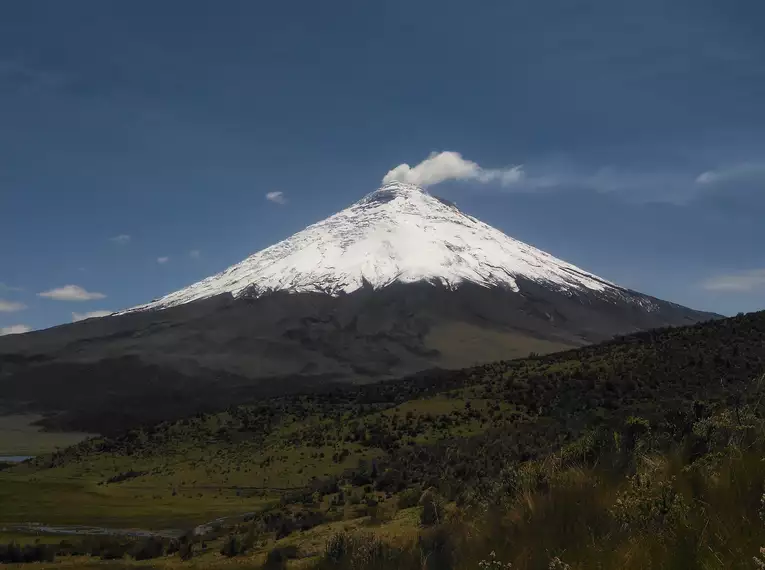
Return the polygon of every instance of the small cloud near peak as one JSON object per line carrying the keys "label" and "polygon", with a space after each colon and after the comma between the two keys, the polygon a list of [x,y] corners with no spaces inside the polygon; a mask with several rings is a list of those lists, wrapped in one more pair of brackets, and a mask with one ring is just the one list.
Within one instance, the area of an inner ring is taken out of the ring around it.
{"label": "small cloud near peak", "polygon": [[162,265],[168,263],[170,259],[168,256],[162,256],[157,258],[157,263]]}
{"label": "small cloud near peak", "polygon": [[485,169],[475,162],[464,159],[460,153],[452,151],[445,151],[439,153],[433,152],[426,159],[412,167],[408,164],[402,163],[388,172],[383,179],[383,183],[395,181],[414,184],[425,187],[452,180],[469,180],[481,183],[498,183],[505,186],[520,182],[524,177],[524,172],[521,165],[497,169]]}
{"label": "small cloud near peak", "polygon": [[121,234],[110,238],[110,242],[111,241],[119,245],[125,245],[129,243],[130,243],[131,239],[132,239],[130,235],[126,234]]}
{"label": "small cloud near peak", "polygon": [[283,192],[279,191],[268,192],[265,196],[266,200],[278,204],[283,205],[287,203],[286,197]]}

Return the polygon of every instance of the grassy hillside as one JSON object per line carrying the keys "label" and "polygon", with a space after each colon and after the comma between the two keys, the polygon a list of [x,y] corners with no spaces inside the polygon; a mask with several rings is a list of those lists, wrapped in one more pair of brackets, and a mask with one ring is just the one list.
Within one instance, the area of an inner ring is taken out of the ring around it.
{"label": "grassy hillside", "polygon": [[[601,345],[546,356],[497,363],[458,371],[424,373],[404,380],[281,398],[133,430],[118,437],[92,439],[31,463],[0,472],[0,526],[34,521],[187,531],[220,515],[240,515],[199,528],[183,545],[195,555],[183,563],[175,543],[172,556],[152,558],[151,565],[248,565],[410,568],[492,568],[511,562],[515,568],[756,568],[753,558],[765,542],[765,526],[759,517],[765,474],[762,416],[765,393],[759,380],[765,370],[765,312],[683,328],[641,333]],[[130,550],[136,542],[110,546]],[[79,550],[100,553],[93,545]]]}

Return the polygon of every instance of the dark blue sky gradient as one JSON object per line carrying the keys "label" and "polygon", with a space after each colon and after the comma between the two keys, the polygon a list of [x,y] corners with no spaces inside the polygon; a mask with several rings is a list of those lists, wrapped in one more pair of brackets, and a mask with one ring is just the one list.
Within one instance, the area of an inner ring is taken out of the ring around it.
{"label": "dark blue sky gradient", "polygon": [[[521,164],[531,179],[553,180],[545,188],[450,182],[430,189],[507,233],[625,286],[687,305],[728,314],[765,307],[765,34],[765,4],[756,0],[729,2],[696,0],[483,2],[440,0],[365,2],[134,1],[128,2],[27,0],[0,5],[0,270],[0,300],[27,304],[26,311],[0,312],[0,328],[21,323],[36,328],[70,321],[74,312],[117,309],[147,301],[217,271],[343,207],[376,188],[387,171],[401,163],[417,164],[433,151],[453,150],[488,169]],[[99,301],[67,302],[38,297],[37,293],[68,284],[107,295]],[[263,199],[268,191],[282,191],[289,202],[281,206]],[[696,182],[703,172],[713,172],[713,184]],[[130,243],[119,245],[108,238],[130,234]]]}

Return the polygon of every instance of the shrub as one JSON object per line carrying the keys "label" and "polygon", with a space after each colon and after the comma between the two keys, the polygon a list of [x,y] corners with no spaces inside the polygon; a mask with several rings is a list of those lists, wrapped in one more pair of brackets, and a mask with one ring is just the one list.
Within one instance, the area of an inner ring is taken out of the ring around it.
{"label": "shrub", "polygon": [[166,555],[172,555],[180,551],[180,539],[176,538],[172,538],[168,543],[166,551]]}
{"label": "shrub", "polygon": [[399,509],[404,509],[414,507],[418,505],[422,493],[416,489],[407,489],[398,495],[397,501],[397,505]]}
{"label": "shrub", "polygon": [[53,562],[55,558],[55,548],[51,545],[35,544],[33,545],[26,545],[22,550],[23,558],[25,562]]}
{"label": "shrub", "polygon": [[325,547],[324,558],[332,562],[338,563],[345,558],[349,549],[351,540],[349,535],[343,532],[332,535],[326,542]]}
{"label": "shrub", "polygon": [[628,487],[620,493],[613,508],[614,517],[623,529],[634,531],[646,531],[658,533],[662,531],[671,531],[673,527],[685,520],[688,512],[688,508],[682,497],[673,487],[674,479],[666,480],[658,480],[656,473],[638,473],[628,479]]}
{"label": "shrub", "polygon": [[137,471],[129,470],[131,471],[122,472],[115,475],[109,478],[105,482],[106,484],[110,484],[122,482],[130,479],[139,477],[147,474],[147,471]]}
{"label": "shrub", "polygon": [[161,557],[164,553],[165,547],[162,541],[156,537],[150,537],[138,542],[133,548],[131,552],[132,557],[136,560],[146,560]]}
{"label": "shrub", "polygon": [[480,570],[509,570],[512,568],[512,564],[510,562],[504,563],[497,559],[496,553],[493,551],[491,551],[486,559],[481,560],[478,564]]}
{"label": "shrub", "polygon": [[0,544],[0,564],[30,563],[35,562],[53,562],[55,558],[55,548],[51,545],[37,544],[29,544],[22,546],[15,542],[4,545]]}
{"label": "shrub", "polygon": [[348,504],[353,505],[358,505],[362,503],[363,497],[363,493],[360,491],[352,491],[348,498]]}
{"label": "shrub", "polygon": [[378,537],[371,533],[360,533],[356,534],[338,533],[329,538],[326,544],[323,560],[327,568],[348,568],[354,570],[401,568],[402,564],[395,561],[401,557],[401,552],[385,543]]}
{"label": "shrub", "polygon": [[16,542],[12,542],[6,545],[0,545],[0,562],[5,563],[19,563],[23,561],[22,556],[21,548]]}
{"label": "shrub", "polygon": [[194,555],[194,543],[190,541],[181,542],[178,552],[180,558],[185,561],[190,560]]}
{"label": "shrub", "polygon": [[193,533],[189,531],[178,538],[171,539],[167,546],[166,554],[171,555],[177,553],[182,560],[188,560],[193,557],[194,537]]}
{"label": "shrub", "polygon": [[237,556],[243,552],[242,543],[238,535],[232,534],[227,537],[221,548],[220,553],[227,557],[233,557]]}
{"label": "shrub", "polygon": [[420,551],[420,555],[425,570],[444,570],[453,568],[454,564],[454,555],[453,534],[452,530],[443,525],[423,530],[418,537],[418,546]]}
{"label": "shrub", "polygon": [[287,561],[298,557],[298,550],[296,546],[292,545],[287,545],[289,546],[278,547],[271,550],[268,554],[264,565],[263,570],[281,570],[287,567]]}
{"label": "shrub", "polygon": [[761,570],[765,569],[765,547],[761,547],[760,550],[760,557],[754,556],[753,559],[753,563],[754,561],[756,567]]}
{"label": "shrub", "polygon": [[548,567],[548,570],[571,570],[571,566],[563,561],[559,557],[555,556],[557,557],[552,558]]}
{"label": "shrub", "polygon": [[651,434],[651,427],[649,422],[645,419],[640,417],[631,416],[626,420],[623,439],[625,448],[624,451],[628,454],[636,452],[645,451],[649,446],[649,441]]}
{"label": "shrub", "polygon": [[370,567],[383,566],[390,557],[389,552],[390,550],[384,542],[376,536],[371,534],[358,535],[352,543],[351,560],[351,567],[360,569]]}
{"label": "shrub", "polygon": [[421,524],[424,526],[429,526],[437,524],[443,521],[444,511],[443,501],[436,493],[430,490],[426,490],[422,495],[419,502],[422,508],[420,519]]}
{"label": "shrub", "polygon": [[290,535],[292,531],[292,522],[290,521],[282,520],[279,524],[276,530],[275,538],[278,540],[286,537]]}
{"label": "shrub", "polygon": [[130,547],[130,542],[121,541],[114,537],[88,537],[83,541],[82,550],[93,556],[97,556],[104,560],[117,560],[125,557]]}
{"label": "shrub", "polygon": [[102,549],[99,554],[102,560],[116,560],[124,558],[127,553],[127,547],[123,545],[115,543]]}

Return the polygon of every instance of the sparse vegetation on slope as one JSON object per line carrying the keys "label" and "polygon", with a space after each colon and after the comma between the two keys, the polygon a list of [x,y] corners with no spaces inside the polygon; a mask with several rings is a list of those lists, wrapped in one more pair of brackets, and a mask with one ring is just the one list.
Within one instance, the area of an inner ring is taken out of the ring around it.
{"label": "sparse vegetation on slope", "polygon": [[[129,497],[145,511],[137,520],[156,529],[174,521],[180,530],[190,530],[213,511],[244,515],[200,529],[190,549],[212,566],[227,557],[241,565],[302,566],[309,564],[345,568],[491,568],[512,563],[512,568],[752,568],[765,539],[765,524],[759,519],[765,474],[763,465],[765,398],[760,379],[765,369],[765,314],[760,313],[684,328],[641,333],[601,345],[542,357],[496,363],[460,371],[424,373],[410,379],[308,395],[276,398],[262,403],[133,430],[119,437],[88,440],[67,450],[0,473],[0,489],[14,488],[10,502],[0,502],[0,520],[8,523],[59,517],[57,522],[86,523],[87,510],[75,508],[76,497]],[[71,495],[73,503],[53,515],[32,491],[43,488]],[[156,564],[182,563],[176,551],[167,559],[167,548]],[[126,505],[123,512],[113,511],[113,525],[132,510]],[[295,550],[267,553],[292,545]]]}

